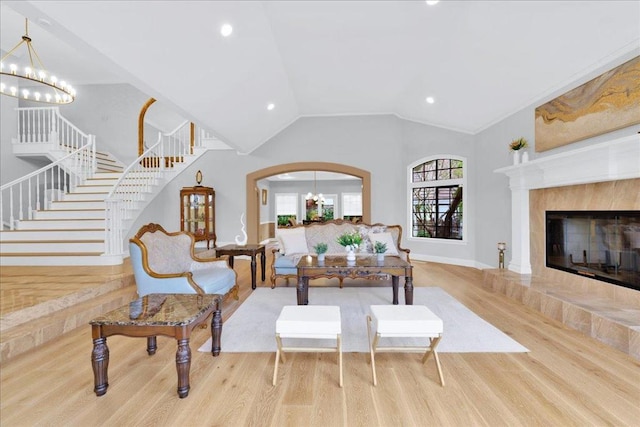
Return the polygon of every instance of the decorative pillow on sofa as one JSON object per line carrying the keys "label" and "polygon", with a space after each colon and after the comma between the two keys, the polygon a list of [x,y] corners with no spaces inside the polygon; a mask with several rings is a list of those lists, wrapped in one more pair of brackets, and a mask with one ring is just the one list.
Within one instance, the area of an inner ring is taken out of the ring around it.
{"label": "decorative pillow on sofa", "polygon": [[363,239],[363,240],[360,246],[360,252],[373,253],[373,245],[375,242],[370,239],[369,236],[370,233],[380,233],[386,231],[386,225],[372,225],[374,226],[358,224],[358,230]]}
{"label": "decorative pillow on sofa", "polygon": [[280,245],[280,249],[285,255],[296,254],[303,254],[308,253],[308,251],[304,227],[297,227],[295,228],[278,230],[277,240],[278,239]]}
{"label": "decorative pillow on sofa", "polygon": [[376,242],[380,242],[386,244],[387,250],[385,253],[389,255],[399,255],[399,254],[392,236],[390,232],[382,232],[378,233],[370,232],[369,234],[369,238],[373,246]]}

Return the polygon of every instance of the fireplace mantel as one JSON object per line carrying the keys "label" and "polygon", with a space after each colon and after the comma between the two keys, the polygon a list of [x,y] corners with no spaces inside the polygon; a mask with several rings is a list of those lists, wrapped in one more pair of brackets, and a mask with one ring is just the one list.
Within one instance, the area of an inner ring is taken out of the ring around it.
{"label": "fireplace mantel", "polygon": [[640,178],[640,135],[629,136],[560,153],[539,158],[529,162],[497,169],[493,172],[507,174],[512,195],[512,232],[511,253],[512,257],[508,269],[521,274],[531,274],[529,223],[529,190],[636,178]]}

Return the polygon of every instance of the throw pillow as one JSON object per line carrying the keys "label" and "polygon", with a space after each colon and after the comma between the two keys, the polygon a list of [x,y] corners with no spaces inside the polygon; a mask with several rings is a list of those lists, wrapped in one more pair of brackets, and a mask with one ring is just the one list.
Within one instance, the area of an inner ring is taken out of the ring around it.
{"label": "throw pillow", "polygon": [[304,227],[297,227],[295,228],[278,230],[278,235],[277,237],[280,244],[280,248],[284,253],[285,255],[296,254],[303,254],[308,252]]}
{"label": "throw pillow", "polygon": [[376,242],[380,242],[386,244],[387,250],[384,254],[393,255],[399,255],[398,251],[392,237],[391,233],[387,232],[375,233],[369,233],[369,238],[374,246]]}

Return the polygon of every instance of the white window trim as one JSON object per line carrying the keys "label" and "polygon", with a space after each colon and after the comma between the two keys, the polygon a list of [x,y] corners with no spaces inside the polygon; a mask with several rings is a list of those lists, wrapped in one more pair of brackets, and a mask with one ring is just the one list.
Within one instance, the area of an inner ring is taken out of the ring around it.
{"label": "white window trim", "polygon": [[[467,157],[450,154],[439,154],[425,157],[414,162],[408,165],[407,170],[407,202],[406,239],[409,241],[453,244],[464,245],[468,244],[468,213],[469,209],[468,200],[468,189],[467,180],[468,172]],[[425,186],[425,182],[412,183],[412,172],[413,168],[424,163],[438,159],[451,159],[463,161],[463,179],[433,181],[438,183],[438,186],[457,185],[462,184],[463,190],[463,237],[461,240],[453,239],[414,237],[412,235],[412,188]]]}
{"label": "white window trim", "polygon": [[276,235],[278,232],[278,214],[277,207],[278,209],[277,202],[278,196],[291,196],[295,197],[296,203],[296,217],[298,221],[300,217],[300,216],[298,212],[300,208],[298,201],[298,193],[275,193],[274,196],[274,200],[273,207],[274,217],[276,225]]}
{"label": "white window trim", "polygon": [[356,215],[362,216],[362,193],[360,192],[345,192],[341,194],[342,209],[341,214],[338,218],[344,219],[345,214],[344,210],[345,204],[345,196],[359,196],[360,198],[360,212]]}

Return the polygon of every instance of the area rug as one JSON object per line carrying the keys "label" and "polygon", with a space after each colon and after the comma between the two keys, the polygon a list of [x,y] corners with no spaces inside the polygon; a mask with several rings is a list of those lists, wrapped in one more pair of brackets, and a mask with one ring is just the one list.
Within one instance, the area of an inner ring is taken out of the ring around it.
{"label": "area rug", "polygon": [[[525,352],[530,351],[478,316],[439,287],[415,287],[414,292],[414,304],[424,305],[443,320],[444,332],[438,350],[443,353],[494,352]],[[221,339],[222,352],[276,352],[275,334],[275,326],[276,320],[283,306],[296,304],[296,288],[257,288],[224,324]],[[365,287],[351,288],[328,288],[310,287],[309,292],[309,300],[311,305],[339,305],[341,313],[343,352],[368,352],[368,344],[366,316],[369,312],[369,305],[391,304],[392,292],[390,287],[369,288]],[[383,345],[415,345],[419,343],[413,339],[404,339],[394,338]],[[202,352],[209,352],[211,348],[211,338],[198,349]],[[404,290],[400,290],[400,302],[404,303]],[[305,346],[304,340],[296,340],[295,345]]]}

